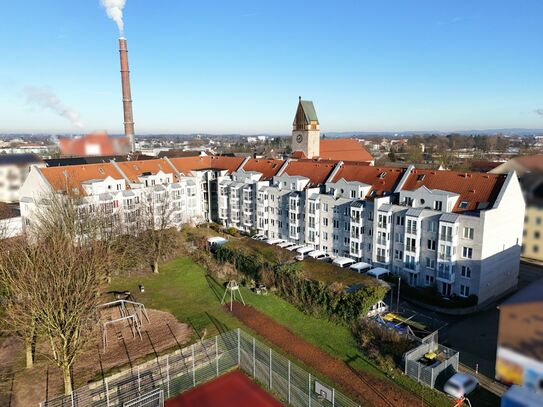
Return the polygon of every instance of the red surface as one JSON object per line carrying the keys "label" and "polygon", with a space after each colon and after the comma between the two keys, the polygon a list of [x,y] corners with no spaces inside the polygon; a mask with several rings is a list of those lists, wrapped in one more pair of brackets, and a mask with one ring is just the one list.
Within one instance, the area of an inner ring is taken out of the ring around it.
{"label": "red surface", "polygon": [[166,407],[280,407],[283,405],[251,381],[243,374],[239,371],[235,371],[224,375],[214,380],[199,386],[186,392],[174,399],[168,400],[164,403]]}

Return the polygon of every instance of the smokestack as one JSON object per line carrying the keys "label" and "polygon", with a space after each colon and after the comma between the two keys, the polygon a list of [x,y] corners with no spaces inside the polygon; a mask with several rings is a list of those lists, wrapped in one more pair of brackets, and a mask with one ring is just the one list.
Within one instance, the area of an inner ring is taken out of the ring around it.
{"label": "smokestack", "polygon": [[122,91],[123,100],[124,122],[124,127],[125,135],[129,141],[131,152],[135,151],[134,128],[130,82],[129,73],[128,56],[127,43],[125,37],[119,37],[119,43],[120,63],[121,69]]}

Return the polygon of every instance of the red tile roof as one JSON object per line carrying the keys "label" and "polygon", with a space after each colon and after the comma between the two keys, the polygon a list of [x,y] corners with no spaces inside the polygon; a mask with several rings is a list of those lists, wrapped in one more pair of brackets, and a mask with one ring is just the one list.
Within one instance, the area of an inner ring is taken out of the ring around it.
{"label": "red tile roof", "polygon": [[117,164],[121,169],[122,172],[133,182],[138,182],[138,179],[142,174],[147,173],[155,174],[161,171],[168,174],[173,174],[175,180],[175,173],[172,167],[166,160],[162,159],[153,159],[151,160],[144,160],[134,161],[118,162]]}
{"label": "red tile roof", "polygon": [[[459,194],[459,198],[453,209],[453,212],[463,212],[477,210],[478,203],[488,203],[492,205],[497,197],[505,180],[506,175],[499,174],[479,173],[475,172],[469,173],[465,173],[450,171],[438,171],[418,169],[413,169],[403,187],[404,190],[415,190],[423,186],[429,189],[437,189],[451,192]],[[462,201],[469,203],[465,208],[458,207]]]}
{"label": "red tile roof", "polygon": [[189,175],[192,170],[219,169],[228,170],[228,172],[233,172],[237,170],[244,160],[243,157],[210,156],[209,156],[205,156],[201,157],[186,157],[174,158],[169,159],[179,172],[185,175]]}
{"label": "red tile roof", "polygon": [[299,161],[290,161],[283,173],[292,176],[302,176],[310,179],[310,186],[324,184],[334,168],[336,164],[335,162],[322,162],[315,160],[301,160]]}
{"label": "red tile roof", "polygon": [[297,151],[292,152],[291,157],[291,158],[296,159],[303,159],[307,158],[304,153],[304,152],[299,150]]}
{"label": "red tile roof", "polygon": [[360,142],[354,139],[320,139],[320,151],[319,156],[320,158],[337,160],[352,161],[373,161],[373,158]]}
{"label": "red tile roof", "polygon": [[38,169],[55,191],[64,191],[71,193],[77,188],[79,195],[84,196],[86,194],[81,184],[86,181],[93,180],[104,180],[109,176],[115,179],[125,179],[118,171],[112,163],[102,163],[96,164],[50,167],[42,168]]}
{"label": "red tile roof", "polygon": [[268,180],[273,178],[281,168],[284,162],[283,160],[278,160],[256,159],[251,159],[243,166],[243,170],[247,172],[254,171],[262,173],[263,179]]}
{"label": "red tile roof", "polygon": [[344,164],[335,176],[332,181],[336,182],[342,179],[349,181],[356,181],[373,186],[366,197],[375,196],[381,196],[385,193],[390,194],[395,188],[405,171],[405,169],[388,167],[378,167],[370,166],[366,163],[361,163],[349,162]]}

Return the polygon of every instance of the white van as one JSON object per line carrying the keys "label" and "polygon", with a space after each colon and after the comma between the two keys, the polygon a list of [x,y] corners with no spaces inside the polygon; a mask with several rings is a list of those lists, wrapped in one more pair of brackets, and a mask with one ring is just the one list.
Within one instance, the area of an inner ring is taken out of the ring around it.
{"label": "white van", "polygon": [[326,261],[331,261],[331,259],[330,255],[325,252],[321,250],[315,250],[313,251],[308,253],[308,257],[310,257],[317,260]]}
{"label": "white van", "polygon": [[387,275],[390,273],[388,269],[379,267],[377,267],[367,272],[367,275],[372,276],[378,279],[382,277],[383,276]]}
{"label": "white van", "polygon": [[333,264],[341,268],[347,268],[356,263],[355,262],[353,259],[352,259],[345,257],[337,257],[333,262]]}
{"label": "white van", "polygon": [[370,270],[372,266],[370,264],[363,262],[360,262],[353,264],[349,267],[350,269],[359,273],[364,273]]}
{"label": "white van", "polygon": [[300,254],[296,256],[295,259],[299,261],[302,261],[307,254],[314,251],[314,248],[313,248],[309,246],[303,246],[296,250],[296,252]]}

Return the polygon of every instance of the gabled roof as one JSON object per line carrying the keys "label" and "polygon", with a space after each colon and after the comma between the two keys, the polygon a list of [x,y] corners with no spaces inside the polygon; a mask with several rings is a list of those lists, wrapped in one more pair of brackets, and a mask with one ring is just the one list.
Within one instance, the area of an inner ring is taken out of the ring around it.
{"label": "gabled roof", "polygon": [[237,170],[244,160],[244,157],[211,156],[202,156],[200,157],[186,157],[174,158],[169,159],[179,172],[185,175],[189,175],[194,170],[203,170],[207,169],[226,170],[229,172],[233,172]]}
{"label": "gabled roof", "polygon": [[85,181],[94,180],[104,180],[108,177],[119,180],[124,179],[112,163],[103,163],[99,164],[95,164],[59,167],[52,167],[40,168],[39,170],[55,191],[65,191],[69,193],[77,192],[82,196],[86,195],[85,191],[82,185]]}
{"label": "gabled roof", "polygon": [[366,150],[360,142],[355,139],[350,139],[341,138],[337,139],[320,139],[320,148],[319,157],[325,159],[349,161],[372,161],[374,160],[370,153]]}
{"label": "gabled roof", "polygon": [[390,194],[393,192],[405,171],[405,169],[399,168],[381,167],[369,166],[363,163],[348,162],[344,164],[336,174],[332,181],[333,183],[343,179],[350,182],[357,181],[372,186],[367,196],[381,196],[385,194]]}
{"label": "gabled roof", "polygon": [[318,124],[318,120],[314,106],[312,101],[307,100],[303,100],[302,101],[300,97],[296,115],[294,120],[294,124],[296,124],[297,120],[303,116],[306,124],[308,124],[315,120]]}
{"label": "gabled roof", "polygon": [[333,162],[321,162],[314,160],[302,160],[298,161],[290,161],[283,174],[291,176],[300,176],[310,179],[309,187],[323,184],[327,179],[334,168],[336,164]]}
{"label": "gabled roof", "polygon": [[152,160],[148,160],[132,161],[121,162],[117,163],[122,172],[128,177],[131,182],[139,182],[138,178],[147,173],[156,174],[160,171],[164,173],[171,174],[175,177],[175,173],[173,169],[169,163],[164,159],[156,159]]}
{"label": "gabled roof", "polygon": [[268,180],[273,178],[281,168],[284,162],[283,160],[252,159],[249,159],[242,168],[246,172],[257,172],[262,174],[262,180]]}
{"label": "gabled roof", "polygon": [[[496,199],[505,181],[506,175],[483,173],[465,173],[450,171],[438,171],[417,169],[413,169],[409,175],[402,189],[405,190],[416,190],[422,186],[424,186],[429,189],[435,189],[452,192],[458,194],[459,198],[453,208],[453,212],[461,212],[474,211],[482,208],[478,205],[488,203],[488,207],[492,205]],[[460,208],[460,202],[466,202],[467,204]]]}

